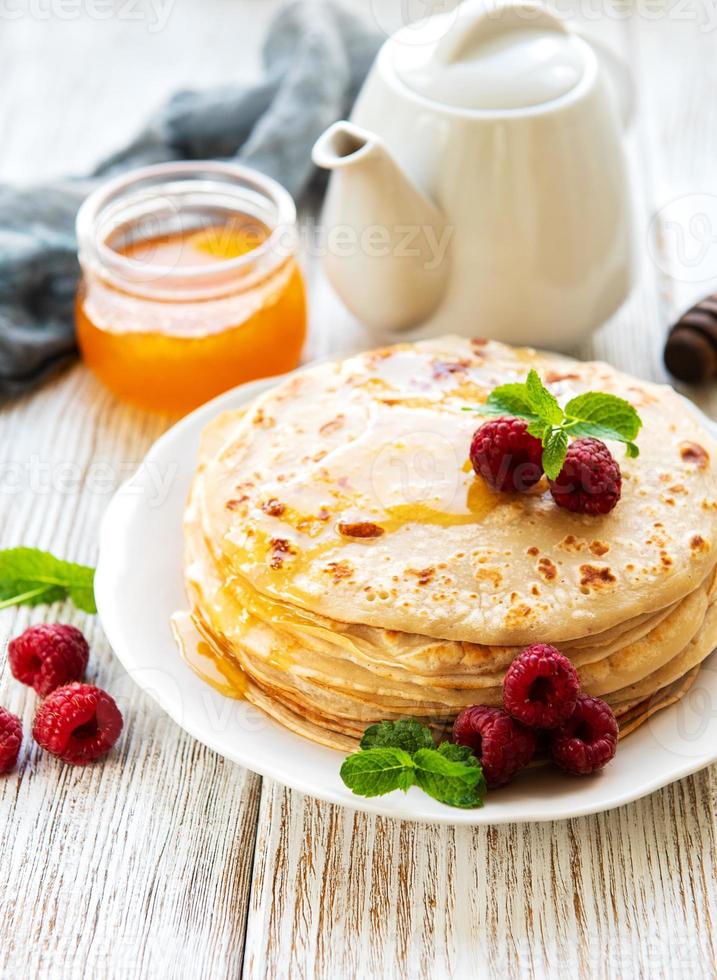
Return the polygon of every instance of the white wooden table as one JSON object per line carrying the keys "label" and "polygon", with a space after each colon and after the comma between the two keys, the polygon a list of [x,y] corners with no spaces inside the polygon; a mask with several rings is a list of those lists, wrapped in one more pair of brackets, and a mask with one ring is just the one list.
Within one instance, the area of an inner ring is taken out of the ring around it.
{"label": "white wooden table", "polygon": [[[120,745],[105,764],[85,770],[65,767],[26,742],[17,773],[0,782],[0,977],[99,977],[401,977],[491,976],[684,977],[715,975],[715,770],[707,770],[615,812],[561,823],[468,830],[417,826],[359,815],[316,802],[226,762],[184,735],[122,674],[95,620],[66,609],[59,612],[85,629],[92,643],[91,678],[117,695],[127,722]],[[273,0],[176,0],[162,31],[134,13],[157,8],[118,0],[109,20],[93,19],[94,2],[27,1],[0,8],[0,93],[0,179],[30,181],[82,170],[133,132],[147,112],[178,86],[218,84],[256,71],[260,37],[275,7]],[[662,1],[597,13],[599,4],[582,4],[588,27],[629,57],[639,87],[637,117],[630,140],[638,213],[639,286],[627,305],[585,350],[642,376],[660,378],[663,332],[678,311],[717,285],[717,35],[712,3]],[[75,560],[95,563],[98,527],[111,487],[95,478],[92,462],[109,462],[116,486],[170,421],[122,407],[78,365],[34,395],[6,407],[0,414],[0,543],[42,546]],[[313,282],[312,356],[353,344],[358,333],[320,282]],[[36,698],[11,678],[0,657],[0,703],[20,714],[29,731]],[[19,610],[0,617],[3,641],[43,616],[43,610]],[[372,0],[382,24],[396,23],[399,0]],[[712,416],[717,415],[717,387],[693,395]]]}

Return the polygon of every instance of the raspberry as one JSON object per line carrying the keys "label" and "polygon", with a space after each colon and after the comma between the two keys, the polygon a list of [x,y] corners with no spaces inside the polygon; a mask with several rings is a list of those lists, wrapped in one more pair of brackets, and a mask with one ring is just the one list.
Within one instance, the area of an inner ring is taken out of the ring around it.
{"label": "raspberry", "polygon": [[8,647],[8,658],[13,677],[32,688],[41,696],[46,696],[58,687],[81,679],[87,666],[89,654],[89,647],[82,633],[72,625],[52,624],[43,624],[30,627],[22,634],[11,641]]}
{"label": "raspberry", "polygon": [[67,763],[82,765],[92,762],[108,753],[118,739],[123,726],[122,717],[113,698],[99,688],[85,684],[73,683],[57,689],[48,696],[37,712],[33,728],[33,736],[40,746]]}
{"label": "raspberry", "polygon": [[505,709],[513,718],[530,727],[539,728],[555,728],[570,717],[574,709],[579,691],[579,680],[577,672],[571,662],[554,647],[547,644],[533,644],[514,659],[506,673],[503,684],[503,699]]}
{"label": "raspberry", "polygon": [[620,499],[621,491],[621,470],[606,445],[599,440],[587,437],[576,440],[569,445],[563,467],[555,480],[550,481],[550,491],[557,505],[573,512],[591,515],[605,514],[612,510]]}
{"label": "raspberry", "polygon": [[551,745],[552,759],[558,767],[573,775],[587,775],[600,769],[615,756],[618,738],[618,725],[610,706],[600,699],[585,695],[579,695],[574,713],[554,734]]}
{"label": "raspberry", "polygon": [[454,722],[453,739],[456,743],[468,746],[480,761],[488,787],[495,788],[509,782],[516,773],[532,759],[536,746],[536,739],[534,734],[516,722],[502,709],[480,705],[476,705],[462,710]]}
{"label": "raspberry", "polygon": [[527,432],[527,422],[517,418],[501,417],[487,422],[477,430],[473,436],[470,449],[470,459],[476,473],[481,476],[492,489],[503,491],[525,491],[537,483],[543,474],[541,441]]}
{"label": "raspberry", "polygon": [[0,707],[0,774],[9,773],[15,766],[22,742],[22,728],[20,720],[4,708]]}

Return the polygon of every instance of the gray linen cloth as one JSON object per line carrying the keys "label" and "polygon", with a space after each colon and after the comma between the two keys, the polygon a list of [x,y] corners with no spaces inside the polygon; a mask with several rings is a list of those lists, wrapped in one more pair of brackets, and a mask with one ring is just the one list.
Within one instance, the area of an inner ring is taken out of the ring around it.
{"label": "gray linen cloth", "polygon": [[128,146],[103,162],[90,177],[27,189],[0,186],[0,399],[18,395],[40,384],[45,377],[75,355],[73,300],[79,274],[74,226],[78,205],[102,178],[134,167],[183,159],[237,159],[280,181],[296,198],[308,190],[314,174],[310,158],[312,144],[329,124],[347,115],[383,37],[344,6],[324,0],[300,0],[282,9],[269,29],[263,49],[264,74],[256,84],[178,93]]}

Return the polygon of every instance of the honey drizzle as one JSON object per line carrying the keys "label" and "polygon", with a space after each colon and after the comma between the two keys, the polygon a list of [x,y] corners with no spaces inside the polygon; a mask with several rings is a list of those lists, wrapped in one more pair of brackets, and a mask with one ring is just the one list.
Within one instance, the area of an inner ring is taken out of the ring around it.
{"label": "honey drizzle", "polygon": [[[503,494],[491,490],[479,476],[469,481],[466,490],[465,511],[442,510],[422,502],[397,504],[379,510],[374,506],[367,506],[365,519],[377,524],[388,534],[396,533],[405,527],[418,524],[445,528],[479,523],[510,498]],[[235,555],[239,560],[247,558],[254,562],[263,563],[271,549],[271,542],[281,537],[281,523],[314,538],[329,526],[336,535],[310,548],[296,552],[294,542],[289,542],[295,553],[287,555],[283,564],[296,570],[297,564],[312,561],[328,551],[340,546],[347,541],[336,532],[336,525],[312,515],[300,513],[297,509],[287,507],[277,518],[277,529],[275,533],[252,528],[251,534],[245,534],[243,543],[230,542]],[[355,539],[365,545],[381,539]],[[332,516],[337,516],[335,507]]]}
{"label": "honey drizzle", "polygon": [[236,699],[244,699],[248,681],[246,674],[238,664],[222,656],[217,649],[215,641],[203,638],[205,631],[199,629],[195,617],[187,612],[175,613],[171,620],[171,628],[183,660],[197,676],[223,695]]}

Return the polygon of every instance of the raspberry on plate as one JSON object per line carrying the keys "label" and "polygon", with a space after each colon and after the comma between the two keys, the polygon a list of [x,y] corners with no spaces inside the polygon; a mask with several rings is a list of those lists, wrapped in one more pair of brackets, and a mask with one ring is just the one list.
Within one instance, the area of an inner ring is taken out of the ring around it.
{"label": "raspberry on plate", "polygon": [[601,699],[585,695],[579,695],[573,715],[554,733],[551,745],[552,759],[558,767],[573,775],[587,775],[604,767],[615,756],[618,739],[618,725],[610,706]]}
{"label": "raspberry on plate", "polygon": [[608,513],[614,508],[621,496],[621,475],[620,468],[605,444],[598,439],[588,437],[574,440],[569,446],[563,466],[556,479],[550,481],[550,491],[557,505],[573,512],[594,516]]}
{"label": "raspberry on plate", "polygon": [[455,721],[453,729],[453,742],[470,747],[481,764],[489,788],[496,788],[510,781],[516,773],[532,759],[536,748],[536,738],[534,734],[516,722],[503,709],[482,705],[475,705],[462,710]]}
{"label": "raspberry on plate", "polygon": [[15,766],[22,742],[23,735],[21,722],[17,717],[2,707],[0,707],[0,774],[9,773]]}
{"label": "raspberry on plate", "polygon": [[88,764],[107,754],[119,738],[123,725],[122,716],[113,698],[107,693],[96,687],[85,684],[73,683],[57,689],[42,703],[36,715],[32,735],[40,746],[65,762],[78,765]]}
{"label": "raspberry on plate", "polygon": [[539,728],[554,728],[568,719],[574,710],[579,691],[579,680],[577,672],[572,663],[553,646],[539,643],[527,648],[513,660],[506,673],[503,684],[503,700],[506,711],[515,719],[530,727]]}
{"label": "raspberry on plate", "polygon": [[503,491],[525,491],[535,485],[543,475],[541,441],[527,432],[528,423],[524,420],[510,417],[501,417],[488,421],[475,432],[470,447],[470,460],[476,473],[481,476],[492,489]]}
{"label": "raspberry on plate", "polygon": [[59,687],[82,678],[88,663],[89,647],[83,634],[73,626],[61,624],[41,624],[30,627],[8,644],[8,658],[13,677],[32,688],[43,698]]}

